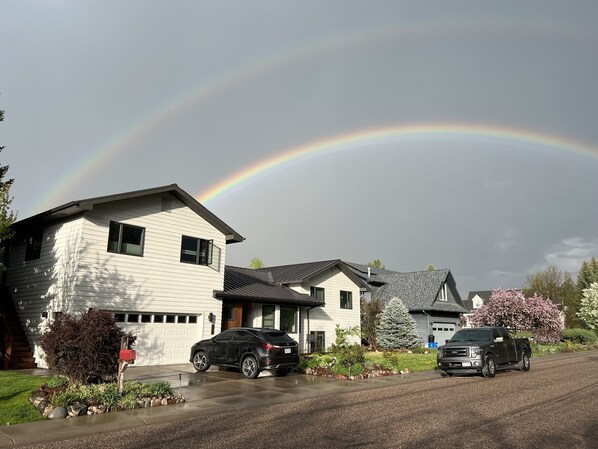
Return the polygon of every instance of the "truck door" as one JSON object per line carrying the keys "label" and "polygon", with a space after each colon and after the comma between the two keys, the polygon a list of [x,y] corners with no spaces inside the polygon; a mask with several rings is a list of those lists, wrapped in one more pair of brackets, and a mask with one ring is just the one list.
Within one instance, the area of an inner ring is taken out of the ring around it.
{"label": "truck door", "polygon": [[517,349],[514,341],[510,333],[505,329],[500,329],[500,333],[503,338],[503,341],[508,358],[507,363],[513,363],[517,362]]}
{"label": "truck door", "polygon": [[495,328],[496,329],[492,329],[492,337],[493,345],[492,345],[494,353],[496,365],[500,365],[505,364],[509,362],[509,356],[507,351],[506,346],[504,341],[496,341],[501,337],[503,337],[500,332],[499,329]]}

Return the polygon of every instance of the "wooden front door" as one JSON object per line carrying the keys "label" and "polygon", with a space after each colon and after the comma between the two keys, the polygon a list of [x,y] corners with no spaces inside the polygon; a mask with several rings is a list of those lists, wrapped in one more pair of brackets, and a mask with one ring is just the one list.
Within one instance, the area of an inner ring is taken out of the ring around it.
{"label": "wooden front door", "polygon": [[224,302],[223,304],[222,331],[231,328],[238,327],[242,327],[243,317],[243,307],[241,303],[234,303]]}

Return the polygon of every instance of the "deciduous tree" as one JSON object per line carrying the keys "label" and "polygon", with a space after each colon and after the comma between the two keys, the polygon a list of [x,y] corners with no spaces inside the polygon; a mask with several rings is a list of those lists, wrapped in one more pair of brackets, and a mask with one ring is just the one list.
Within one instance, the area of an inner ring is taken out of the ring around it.
{"label": "deciduous tree", "polygon": [[526,297],[532,297],[534,294],[539,295],[554,302],[555,304],[564,305],[564,300],[562,294],[562,285],[566,276],[556,265],[552,265],[543,270],[527,276],[526,281],[523,287],[523,292]]}
{"label": "deciduous tree", "polygon": [[265,265],[263,261],[259,258],[258,257],[254,257],[250,262],[248,266],[248,268],[253,269],[260,269],[265,267]]}
{"label": "deciduous tree", "polygon": [[591,284],[588,288],[583,290],[583,296],[582,296],[577,314],[581,321],[589,328],[594,330],[598,329],[598,282],[596,282]]}
{"label": "deciduous tree", "polygon": [[550,342],[555,343],[559,341],[563,325],[560,312],[554,303],[540,296],[535,295],[527,300],[521,290],[507,289],[496,289],[492,294],[488,303],[475,310],[472,317],[472,321],[475,326],[503,326],[509,328],[530,330],[536,332],[536,339],[541,342]]}
{"label": "deciduous tree", "polygon": [[375,260],[368,262],[367,265],[369,267],[381,269],[384,269],[385,267],[381,260],[379,259],[375,259]]}

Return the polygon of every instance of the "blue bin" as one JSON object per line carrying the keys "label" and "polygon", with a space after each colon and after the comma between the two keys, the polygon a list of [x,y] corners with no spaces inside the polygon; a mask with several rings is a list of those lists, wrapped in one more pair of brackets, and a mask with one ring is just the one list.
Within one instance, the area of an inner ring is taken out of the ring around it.
{"label": "blue bin", "polygon": [[438,342],[429,342],[428,344],[428,348],[431,349],[436,349],[438,346]]}

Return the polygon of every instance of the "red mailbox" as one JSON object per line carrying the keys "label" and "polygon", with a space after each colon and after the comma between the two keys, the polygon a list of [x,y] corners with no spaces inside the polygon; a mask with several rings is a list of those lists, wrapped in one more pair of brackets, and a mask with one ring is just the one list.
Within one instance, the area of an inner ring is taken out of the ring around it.
{"label": "red mailbox", "polygon": [[136,352],[135,350],[125,349],[121,349],[119,354],[119,358],[121,361],[125,361],[129,363],[134,363],[134,362],[136,358]]}

